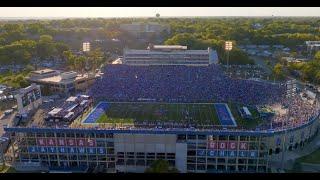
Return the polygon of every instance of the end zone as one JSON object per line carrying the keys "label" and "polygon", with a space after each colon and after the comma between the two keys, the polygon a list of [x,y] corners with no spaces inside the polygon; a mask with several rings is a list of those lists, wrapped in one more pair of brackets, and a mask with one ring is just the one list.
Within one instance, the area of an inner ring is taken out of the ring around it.
{"label": "end zone", "polygon": [[216,103],[214,104],[218,117],[218,118],[222,126],[228,126],[237,127],[236,121],[235,120],[227,104],[223,103]]}

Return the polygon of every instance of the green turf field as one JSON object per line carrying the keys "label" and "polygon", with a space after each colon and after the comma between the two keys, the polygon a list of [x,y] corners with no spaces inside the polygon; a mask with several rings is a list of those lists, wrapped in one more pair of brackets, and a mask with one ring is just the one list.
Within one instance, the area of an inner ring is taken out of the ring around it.
{"label": "green turf field", "polygon": [[239,113],[238,112],[237,107],[239,106],[243,106],[243,105],[231,103],[228,103],[229,109],[230,107],[231,112],[236,120],[238,126],[241,126],[247,128],[255,128],[255,127],[263,122],[259,115],[258,111],[257,110],[250,107],[248,107],[248,108],[252,115],[253,119],[243,119]]}
{"label": "green turf field", "polygon": [[135,123],[152,122],[162,122],[184,123],[202,125],[220,125],[215,109],[213,104],[189,104],[155,103],[110,103],[110,107],[107,109],[106,113],[99,117],[96,123],[127,123],[131,124]]}

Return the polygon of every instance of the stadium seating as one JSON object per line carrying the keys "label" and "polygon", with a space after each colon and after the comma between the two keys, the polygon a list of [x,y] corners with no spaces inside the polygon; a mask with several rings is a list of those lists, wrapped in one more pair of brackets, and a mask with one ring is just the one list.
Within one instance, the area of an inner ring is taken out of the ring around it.
{"label": "stadium seating", "polygon": [[153,99],[164,102],[227,102],[231,101],[246,104],[266,104],[280,99],[284,88],[270,83],[247,80],[232,79],[225,75],[218,65],[211,65],[207,67],[181,66],[132,66],[116,64],[117,65],[108,65],[104,70],[104,74],[101,79],[97,80],[89,92],[95,99],[111,101],[138,101],[138,99]]}

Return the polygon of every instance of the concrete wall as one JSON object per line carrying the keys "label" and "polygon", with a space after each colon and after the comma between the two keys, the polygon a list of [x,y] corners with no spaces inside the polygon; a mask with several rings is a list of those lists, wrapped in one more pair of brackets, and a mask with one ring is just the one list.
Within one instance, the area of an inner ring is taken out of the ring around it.
{"label": "concrete wall", "polygon": [[157,135],[155,134],[115,134],[114,137],[115,152],[159,152],[174,153],[176,152],[175,147],[176,149],[176,135],[166,134]]}
{"label": "concrete wall", "polygon": [[187,143],[176,143],[176,168],[180,171],[178,172],[185,173],[187,172]]}

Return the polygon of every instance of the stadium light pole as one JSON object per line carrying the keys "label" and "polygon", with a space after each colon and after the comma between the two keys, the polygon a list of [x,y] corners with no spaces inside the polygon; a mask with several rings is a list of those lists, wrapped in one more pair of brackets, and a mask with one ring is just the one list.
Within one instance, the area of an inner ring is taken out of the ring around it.
{"label": "stadium light pole", "polygon": [[227,53],[227,71],[229,74],[229,53],[232,49],[232,41],[226,41],[225,44],[225,50]]}

